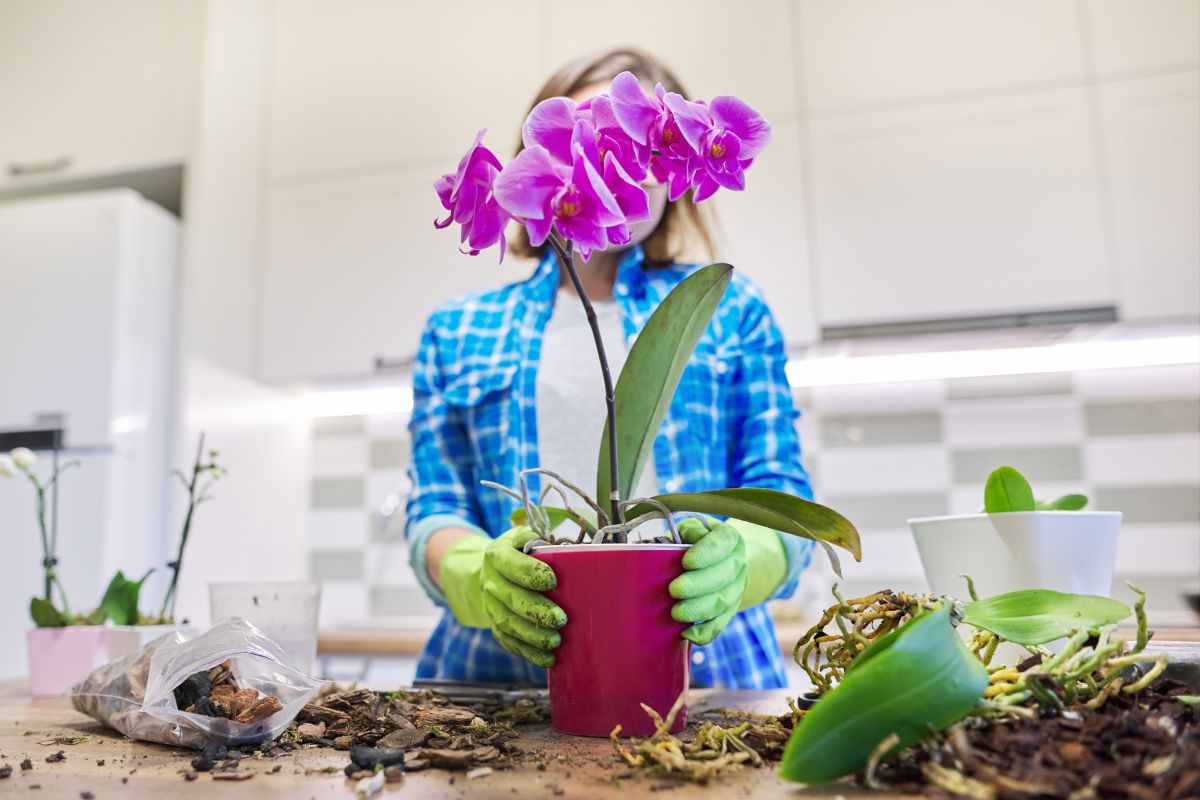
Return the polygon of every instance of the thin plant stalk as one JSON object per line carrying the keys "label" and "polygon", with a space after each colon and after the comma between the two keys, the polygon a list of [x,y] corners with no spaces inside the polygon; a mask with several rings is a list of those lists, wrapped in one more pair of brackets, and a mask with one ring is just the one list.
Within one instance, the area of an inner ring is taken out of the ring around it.
{"label": "thin plant stalk", "polygon": [[175,559],[167,564],[172,570],[172,577],[161,608],[159,614],[160,619],[166,619],[168,614],[173,620],[175,604],[175,596],[183,555],[188,539],[195,509],[198,504],[196,494],[197,485],[202,469],[202,459],[204,451],[205,434],[201,432],[200,436],[195,461],[190,479],[185,484],[188,494],[188,506],[184,521],[182,534],[178,551]]}
{"label": "thin plant stalk", "polygon": [[48,602],[53,603],[53,589],[57,588],[63,609],[63,616],[69,620],[71,615],[65,590],[54,568],[57,564],[55,543],[50,538],[47,527],[46,491],[55,485],[62,472],[78,464],[77,461],[72,460],[59,467],[55,466],[49,480],[43,484],[32,470],[23,466],[19,468],[34,485],[37,499],[37,519],[43,552],[44,586],[44,599]]}
{"label": "thin plant stalk", "polygon": [[[625,522],[620,503],[620,495],[614,386],[596,314],[573,261],[571,245],[552,231],[547,240],[554,249],[561,263],[568,273],[583,306],[594,340],[604,382],[609,450],[610,492],[608,499],[611,510],[611,519],[615,522]],[[626,533],[617,533],[618,541],[625,541]]]}

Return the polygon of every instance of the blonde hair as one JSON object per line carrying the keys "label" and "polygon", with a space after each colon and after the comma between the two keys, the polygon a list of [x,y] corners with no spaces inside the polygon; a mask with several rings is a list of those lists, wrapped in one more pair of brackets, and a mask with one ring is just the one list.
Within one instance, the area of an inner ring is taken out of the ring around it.
{"label": "blonde hair", "polygon": [[[564,65],[552,75],[540,89],[530,106],[530,110],[545,99],[558,96],[568,96],[591,84],[608,82],[625,70],[631,72],[645,85],[663,84],[665,90],[688,96],[681,83],[665,65],[645,52],[631,48],[619,48],[582,56]],[[670,263],[701,251],[709,260],[713,259],[716,222],[710,206],[702,208],[693,202],[690,191],[674,202],[668,202],[659,223],[642,244],[647,263]],[[519,228],[515,238],[510,241],[510,251],[519,256],[540,258],[547,246],[533,247],[524,228]],[[523,149],[523,143],[518,136],[517,153]]]}

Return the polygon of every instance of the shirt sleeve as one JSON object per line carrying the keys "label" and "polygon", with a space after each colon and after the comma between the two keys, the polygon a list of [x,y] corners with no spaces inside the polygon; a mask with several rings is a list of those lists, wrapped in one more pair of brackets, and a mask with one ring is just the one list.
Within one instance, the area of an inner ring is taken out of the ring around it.
{"label": "shirt sleeve", "polygon": [[445,596],[431,579],[425,565],[425,555],[429,538],[438,530],[451,527],[473,530],[485,536],[477,503],[472,491],[474,471],[468,434],[458,413],[443,396],[444,381],[438,359],[436,315],[424,330],[413,368],[413,408],[409,425],[412,448],[412,457],[408,473],[412,486],[406,509],[405,539],[408,547],[410,564],[421,586],[436,605],[446,606]]}
{"label": "shirt sleeve", "polygon": [[[748,300],[741,322],[741,353],[737,360],[731,385],[730,420],[732,428],[731,473],[733,486],[767,488],[811,500],[813,495],[808,475],[801,462],[801,449],[796,423],[800,415],[793,402],[791,388],[786,375],[786,352],[782,335],[764,300],[752,286],[745,284]],[[793,595],[797,587],[800,573],[810,562],[815,542],[788,534],[778,533],[786,554],[788,567],[785,579],[770,599],[784,599]]]}

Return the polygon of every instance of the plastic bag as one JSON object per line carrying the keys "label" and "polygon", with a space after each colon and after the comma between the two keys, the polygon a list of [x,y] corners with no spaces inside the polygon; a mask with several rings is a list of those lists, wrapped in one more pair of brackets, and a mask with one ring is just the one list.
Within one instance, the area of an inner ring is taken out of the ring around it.
{"label": "plastic bag", "polygon": [[[70,691],[74,708],[134,739],[201,749],[210,742],[237,746],[277,738],[326,682],[298,672],[278,645],[245,619],[230,617],[197,638],[189,639],[175,631],[147,644],[141,652],[98,668]],[[233,676],[239,685],[279,699],[281,710],[256,723],[246,724],[223,718],[186,712],[178,708],[173,691],[191,675],[230,660]]]}

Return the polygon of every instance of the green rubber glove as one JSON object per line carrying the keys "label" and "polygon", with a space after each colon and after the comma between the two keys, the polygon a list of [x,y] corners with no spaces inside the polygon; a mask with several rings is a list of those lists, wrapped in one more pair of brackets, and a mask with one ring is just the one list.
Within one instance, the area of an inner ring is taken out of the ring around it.
{"label": "green rubber glove", "polygon": [[671,610],[676,621],[696,623],[682,633],[683,637],[699,645],[707,645],[725,628],[738,611],[760,604],[769,598],[784,580],[787,572],[786,553],[776,532],[761,526],[735,520],[717,523],[709,531],[700,520],[693,518],[680,522],[679,531],[684,541],[693,545],[683,556],[684,572],[669,585],[670,595],[678,601]]}
{"label": "green rubber glove", "polygon": [[556,578],[550,566],[522,552],[525,543],[538,537],[530,528],[522,526],[509,531],[494,540],[479,536],[464,537],[446,552],[439,570],[442,586],[451,609],[459,623],[465,626],[490,628],[498,641],[505,650],[542,667],[554,666],[553,650],[562,642],[558,631],[566,622],[565,612],[541,593],[556,587]]}

